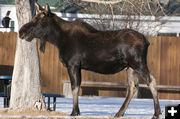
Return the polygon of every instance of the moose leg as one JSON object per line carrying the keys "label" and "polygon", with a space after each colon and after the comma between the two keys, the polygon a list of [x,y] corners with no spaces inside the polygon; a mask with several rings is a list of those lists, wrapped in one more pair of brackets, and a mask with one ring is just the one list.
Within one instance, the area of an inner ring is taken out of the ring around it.
{"label": "moose leg", "polygon": [[80,115],[80,113],[78,103],[79,90],[81,82],[81,72],[79,66],[70,66],[72,67],[68,67],[68,72],[70,77],[71,85],[72,92],[73,98],[73,109],[71,115],[71,116],[75,116]]}
{"label": "moose leg", "polygon": [[155,112],[153,116],[153,119],[158,119],[160,114],[161,114],[161,111],[159,103],[158,94],[156,88],[155,90],[156,83],[155,79],[150,73],[150,78],[151,80],[148,86],[152,94],[154,103],[154,108]]}
{"label": "moose leg", "polygon": [[123,115],[131,100],[137,90],[138,86],[138,77],[136,73],[132,68],[128,68],[127,71],[128,87],[129,85],[128,90],[127,96],[122,106],[118,112],[115,116],[116,117],[123,116]]}
{"label": "moose leg", "polygon": [[155,112],[153,117],[152,118],[154,119],[158,119],[160,114],[161,114],[160,106],[159,103],[157,90],[155,89],[156,83],[156,82],[153,76],[151,75],[150,75],[147,65],[142,65],[141,68],[140,67],[137,71],[142,78],[147,84],[152,94],[154,103],[154,108]]}

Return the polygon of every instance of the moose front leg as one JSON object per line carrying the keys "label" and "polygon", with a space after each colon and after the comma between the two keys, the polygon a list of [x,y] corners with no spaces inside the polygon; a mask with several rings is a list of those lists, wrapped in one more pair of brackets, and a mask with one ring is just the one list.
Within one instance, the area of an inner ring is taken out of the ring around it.
{"label": "moose front leg", "polygon": [[71,86],[73,98],[73,109],[71,115],[71,116],[75,116],[80,115],[79,107],[78,104],[78,100],[79,92],[81,81],[81,72],[79,66],[70,66],[69,68],[68,66],[68,71],[71,83]]}

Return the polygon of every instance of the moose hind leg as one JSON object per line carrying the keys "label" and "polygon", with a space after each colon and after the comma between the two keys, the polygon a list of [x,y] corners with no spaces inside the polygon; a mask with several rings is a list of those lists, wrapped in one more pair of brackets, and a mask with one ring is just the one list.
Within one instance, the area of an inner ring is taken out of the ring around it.
{"label": "moose hind leg", "polygon": [[71,116],[75,116],[80,115],[78,99],[80,86],[81,82],[81,72],[79,67],[75,66],[70,66],[72,67],[68,67],[68,72],[70,77],[71,85],[72,92],[73,98],[73,109],[71,115]]}
{"label": "moose hind leg", "polygon": [[115,116],[116,117],[123,116],[125,111],[127,108],[132,98],[136,92],[138,87],[138,77],[136,73],[132,68],[128,68],[127,71],[128,86],[128,91],[127,96],[122,106]]}
{"label": "moose hind leg", "polygon": [[148,86],[152,94],[154,103],[154,107],[155,113],[154,111],[153,119],[158,119],[160,114],[161,114],[161,111],[159,103],[158,94],[156,88],[155,90],[156,83],[155,79],[150,73],[150,80],[151,80]]}
{"label": "moose hind leg", "polygon": [[154,108],[155,112],[153,118],[154,119],[158,119],[160,114],[161,114],[161,112],[159,102],[157,90],[155,89],[156,83],[156,82],[153,76],[151,75],[150,75],[147,65],[143,65],[142,67],[137,70],[136,70],[142,78],[146,83],[148,86],[152,94],[154,103]]}

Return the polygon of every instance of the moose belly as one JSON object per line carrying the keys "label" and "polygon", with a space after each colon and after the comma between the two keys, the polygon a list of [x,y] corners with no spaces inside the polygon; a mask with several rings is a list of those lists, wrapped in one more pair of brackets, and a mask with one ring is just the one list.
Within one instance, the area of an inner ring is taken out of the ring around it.
{"label": "moose belly", "polygon": [[83,68],[83,69],[91,71],[98,73],[105,74],[114,74],[121,71],[122,70],[128,66],[124,63],[120,62],[100,62],[92,63],[92,62],[87,64],[81,67]]}

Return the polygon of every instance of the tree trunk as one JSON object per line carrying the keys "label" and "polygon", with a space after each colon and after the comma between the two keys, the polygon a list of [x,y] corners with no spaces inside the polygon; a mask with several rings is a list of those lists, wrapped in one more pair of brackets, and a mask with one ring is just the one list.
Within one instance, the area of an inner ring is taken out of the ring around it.
{"label": "tree trunk", "polygon": [[[40,81],[40,68],[38,51],[37,46],[37,42],[35,39],[30,42],[23,40],[18,37],[16,49],[15,61],[14,68],[11,91],[10,108],[8,109],[13,110],[20,111],[26,109],[35,109],[44,110],[46,109],[43,97],[41,92]],[[16,12],[18,20],[19,28],[24,24],[28,22],[32,19],[32,16],[34,16],[35,10],[34,4],[35,0],[15,0],[16,10]]]}

